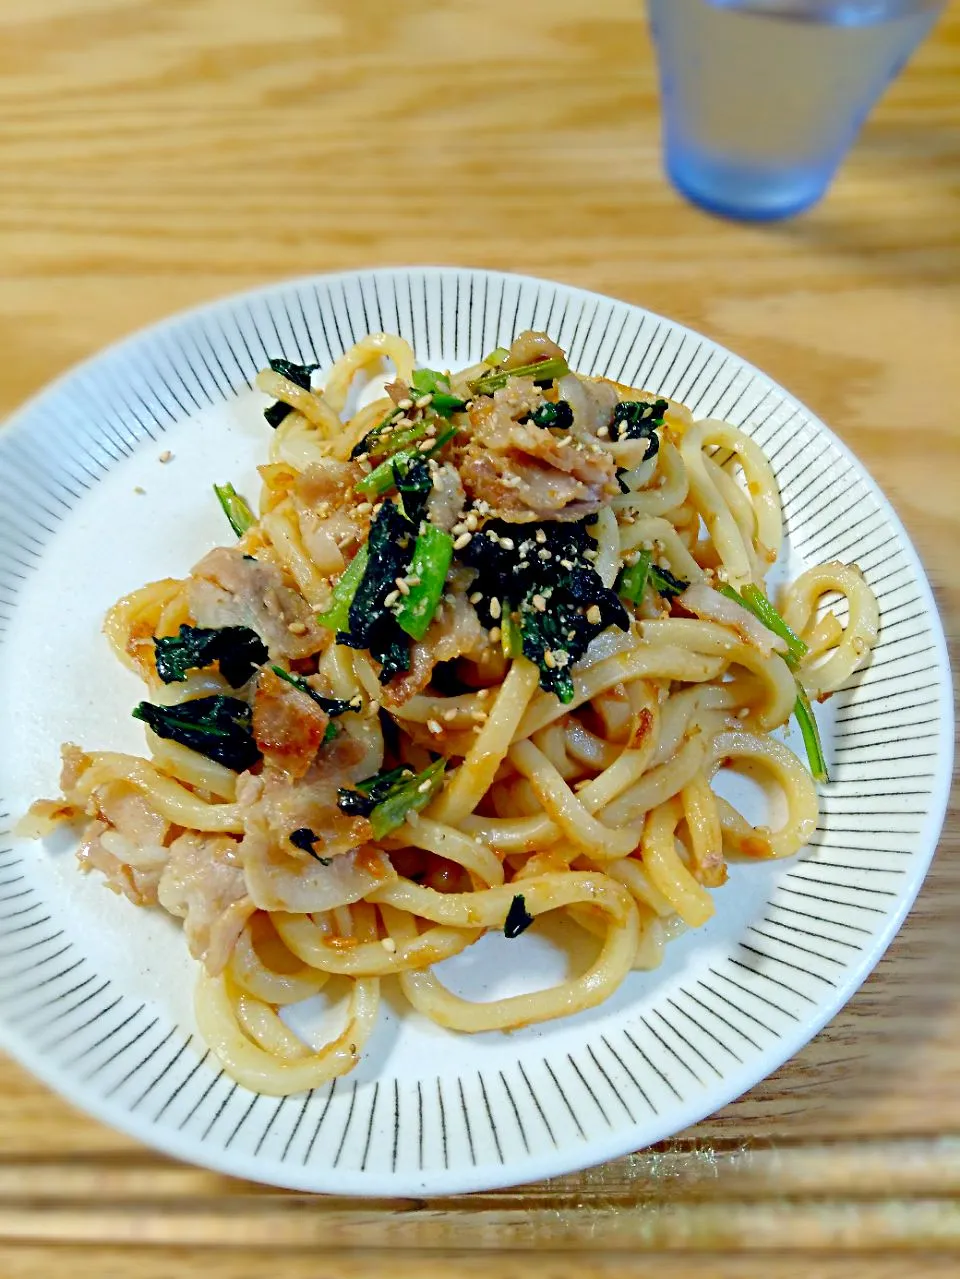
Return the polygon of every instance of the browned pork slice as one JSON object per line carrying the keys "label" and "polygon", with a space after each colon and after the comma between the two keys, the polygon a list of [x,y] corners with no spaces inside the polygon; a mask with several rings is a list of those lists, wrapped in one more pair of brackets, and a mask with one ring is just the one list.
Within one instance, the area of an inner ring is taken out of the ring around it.
{"label": "browned pork slice", "polygon": [[292,779],[303,777],[309,769],[323,740],[329,718],[319,705],[307,695],[265,667],[258,674],[253,706],[253,735],[266,760]]}
{"label": "browned pork slice", "polygon": [[[115,779],[94,787],[86,809],[94,819],[85,829],[77,857],[82,870],[100,870],[111,890],[124,895],[136,905],[156,904],[158,884],[168,856],[165,845],[170,827],[168,821],[152,807],[140,789],[124,779]],[[85,769],[82,761],[90,759],[74,748],[70,755],[64,747],[64,776],[72,778],[75,786]]]}
{"label": "browned pork slice", "polygon": [[307,467],[293,486],[291,497],[296,511],[304,545],[320,573],[329,576],[339,575],[367,537],[370,523],[369,510],[363,514],[363,505],[354,488],[364,474],[356,463],[325,459]]}
{"label": "browned pork slice", "polygon": [[216,628],[234,625],[244,625],[256,631],[267,645],[272,659],[285,657],[292,659],[304,658],[323,648],[329,635],[316,622],[309,606],[299,593],[284,584],[281,572],[275,565],[245,555],[238,549],[218,548],[206,555],[194,569],[188,583],[188,603],[198,626]]}
{"label": "browned pork slice", "polygon": [[389,863],[369,842],[373,834],[368,819],[344,814],[337,805],[338,788],[353,788],[365,768],[365,749],[343,733],[326,748],[321,761],[295,782],[268,763],[260,776],[243,775],[238,786],[238,800],[243,811],[245,831],[240,850],[248,891],[255,905],[263,909],[303,913],[326,910],[355,901],[392,875]]}
{"label": "browned pork slice", "polygon": [[255,908],[248,895],[236,840],[226,836],[187,832],[175,839],[168,849],[168,861],[158,884],[158,902],[171,914],[184,920],[183,928],[191,955],[202,962],[209,973],[215,975],[223,971],[239,935]]}
{"label": "browned pork slice", "polygon": [[490,399],[479,399],[469,413],[473,435],[460,455],[459,468],[465,490],[473,500],[486,502],[491,514],[518,524],[546,519],[575,520],[596,512],[607,499],[619,493],[614,459],[598,444],[572,433],[557,433],[518,419],[533,413],[543,397],[530,379],[516,377]]}
{"label": "browned pork slice", "polygon": [[460,569],[452,574],[444,597],[422,641],[410,644],[410,669],[384,687],[384,700],[387,707],[400,705],[429,685],[435,665],[462,657],[478,656],[485,648],[484,633],[476,611],[467,599],[468,585],[474,576],[472,571]]}

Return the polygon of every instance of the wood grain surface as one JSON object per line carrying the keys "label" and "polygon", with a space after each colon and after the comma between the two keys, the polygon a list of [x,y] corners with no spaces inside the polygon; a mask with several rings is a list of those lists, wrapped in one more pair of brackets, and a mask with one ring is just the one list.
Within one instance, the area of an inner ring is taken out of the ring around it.
{"label": "wood grain surface", "polygon": [[[660,175],[654,62],[641,6],[633,0],[405,0],[249,0],[7,0],[0,8],[0,408],[6,412],[66,367],[134,328],[182,307],[278,277],[357,266],[433,262],[522,270],[608,292],[673,316],[742,353],[814,407],[862,458],[899,510],[927,566],[953,641],[960,626],[960,14],[955,3],[871,120],[826,203],[788,224],[753,228],[716,220],[683,203]],[[960,826],[953,808],[929,880],[903,930],[860,993],[802,1053],[750,1093],[670,1143],[589,1172],[517,1191],[433,1201],[361,1202],[278,1193],[166,1161],[69,1108],[9,1061],[0,1061],[0,1279],[69,1273],[106,1279],[423,1276],[487,1274],[588,1279],[653,1267],[666,1279],[708,1274],[718,1279],[848,1279],[954,1275],[960,1270]]]}

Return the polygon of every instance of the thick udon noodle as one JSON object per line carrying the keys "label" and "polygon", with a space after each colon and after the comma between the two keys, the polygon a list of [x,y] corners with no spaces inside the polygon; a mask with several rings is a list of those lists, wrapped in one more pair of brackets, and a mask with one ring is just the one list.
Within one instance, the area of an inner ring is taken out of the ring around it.
{"label": "thick udon noodle", "polygon": [[[381,981],[392,976],[417,1012],[454,1031],[506,1030],[561,1017],[602,1003],[634,968],[654,968],[677,927],[702,925],[715,911],[710,889],[724,882],[726,858],[786,858],[805,845],[817,823],[817,797],[810,773],[773,732],[787,722],[797,697],[794,676],[781,658],[725,622],[667,609],[645,596],[628,631],[605,631],[573,669],[574,697],[567,705],[539,687],[538,670],[526,657],[493,661],[466,690],[447,696],[427,689],[390,708],[400,758],[423,767],[425,726],[443,726],[436,746],[449,760],[444,787],[428,807],[381,840],[363,899],[327,911],[255,910],[244,922],[223,967],[200,975],[195,1008],[200,1033],[231,1076],[251,1088],[278,1096],[316,1087],[353,1069],[377,1021]],[[607,587],[641,547],[687,582],[763,583],[783,540],[780,501],[772,469],[755,441],[725,421],[695,421],[685,406],[669,403],[657,456],[641,462],[619,443],[628,490],[602,506],[594,527],[597,571]],[[307,391],[272,370],[261,374],[259,388],[293,408],[273,434],[257,522],[239,545],[279,568],[313,610],[328,603],[332,582],[312,558],[288,495],[291,475],[327,457],[343,460],[392,405],[379,398],[342,420],[356,375],[379,373],[385,358],[403,383],[414,373],[414,353],[402,339],[379,334],[365,339],[336,361],[321,391]],[[133,788],[159,821],[235,856],[246,821],[234,771],[148,731],[149,758],[91,751],[65,786],[65,803],[34,812],[32,834],[60,818],[95,813],[101,788],[120,781]],[[433,969],[503,923],[518,892],[530,917],[557,911],[570,926],[596,935],[595,957],[584,972],[547,989],[479,1003],[454,995]],[[864,659],[878,631],[876,602],[857,569],[832,563],[803,572],[778,598],[783,617],[809,646],[797,676],[816,698],[838,689]],[[146,678],[155,701],[170,702],[229,690],[215,669],[193,674],[182,684],[161,685],[141,646],[192,621],[183,581],[168,579],[138,589],[110,610],[105,630],[120,660]],[[350,983],[346,1024],[329,1042],[310,1048],[283,1021],[282,1009],[317,994],[332,977]],[[775,829],[753,825],[715,792],[712,779],[727,766],[755,772],[782,795],[783,822]],[[378,707],[381,689],[369,654],[330,642],[319,657],[318,672],[330,694]],[[359,745],[368,774],[382,767],[385,746],[380,717],[372,713],[344,717],[342,731]],[[162,847],[133,848],[110,830],[122,861],[146,867],[163,859]],[[483,371],[480,366],[451,376],[455,393]],[[643,398],[624,386],[620,399]]]}

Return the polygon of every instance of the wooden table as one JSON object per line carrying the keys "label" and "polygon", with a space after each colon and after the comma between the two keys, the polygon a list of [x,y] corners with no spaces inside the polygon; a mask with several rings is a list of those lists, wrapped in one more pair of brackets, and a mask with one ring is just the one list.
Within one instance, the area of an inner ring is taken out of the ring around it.
{"label": "wooden table", "polygon": [[[372,264],[455,263],[528,271],[619,295],[685,321],[760,364],[824,416],[862,458],[895,503],[925,559],[953,639],[960,623],[960,287],[960,16],[956,4],[876,114],[824,206],[792,224],[758,228],[717,221],[683,203],[661,178],[654,73],[648,35],[636,0],[485,1],[273,0],[7,0],[0,11],[0,353],[0,410],[10,409],[57,373],[116,337],[181,307],[281,276]],[[440,1201],[364,1203],[277,1193],[171,1163],[75,1112],[9,1062],[0,1064],[0,1276],[302,1276],[447,1275],[600,1276],[655,1264],[657,1276],[866,1277],[952,1275],[960,1270],[960,866],[955,812],[926,886],[904,929],[865,987],[808,1049],[736,1103],[665,1145],[581,1175],[519,1191]]]}

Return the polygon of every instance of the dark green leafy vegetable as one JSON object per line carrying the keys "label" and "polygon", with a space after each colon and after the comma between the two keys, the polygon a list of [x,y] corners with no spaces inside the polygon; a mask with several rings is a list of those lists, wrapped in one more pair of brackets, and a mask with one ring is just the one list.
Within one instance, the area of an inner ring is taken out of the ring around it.
{"label": "dark green leafy vegetable", "polygon": [[686,581],[677,577],[668,570],[650,562],[649,572],[651,583],[663,598],[668,599],[674,598],[687,590],[690,584]]}
{"label": "dark green leafy vegetable", "polygon": [[403,472],[408,468],[433,456],[449,442],[457,433],[455,427],[450,427],[439,435],[429,449],[422,452],[418,449],[401,449],[389,456],[354,486],[357,491],[369,497],[373,497],[388,491],[397,485],[397,467]]}
{"label": "dark green leafy vegetable", "polygon": [[337,737],[339,732],[339,727],[332,718],[325,728],[321,745],[326,745]]}
{"label": "dark green leafy vegetable", "polygon": [[540,427],[565,430],[571,428],[574,420],[572,408],[566,400],[559,400],[555,403],[545,402],[539,406],[531,416],[530,420],[536,425]]}
{"label": "dark green leafy vegetable", "polygon": [[617,468],[616,473],[616,479],[621,492],[621,493],[626,494],[631,492],[630,488],[623,477],[627,473],[626,468]]}
{"label": "dark green leafy vegetable", "polygon": [[513,898],[505,920],[504,929],[504,935],[509,939],[515,939],[534,923],[534,918],[526,909],[524,895],[518,894]]}
{"label": "dark green leafy vegetable", "polygon": [[234,486],[230,483],[222,485],[213,485],[214,490],[223,511],[236,535],[240,537],[256,523],[256,517],[246,500],[234,490]]}
{"label": "dark green leafy vegetable", "polygon": [[359,584],[366,570],[368,559],[368,548],[364,544],[357,552],[354,558],[341,576],[333,590],[330,608],[318,616],[317,621],[328,629],[336,631],[344,629],[348,625],[349,609]]}
{"label": "dark green leafy vegetable", "polygon": [[491,395],[506,385],[510,377],[532,377],[537,384],[548,384],[567,375],[570,371],[565,358],[560,356],[505,370],[498,368],[469,383],[469,388],[472,393],[478,395]]}
{"label": "dark green leafy vegetable", "polygon": [[636,605],[641,602],[651,566],[651,552],[643,551],[638,554],[636,563],[623,569],[620,575],[616,588],[619,595]]}
{"label": "dark green leafy vegetable", "polygon": [[435,614],[443,591],[453,554],[453,539],[450,534],[430,524],[424,524],[417,538],[410,567],[410,577],[420,580],[409,587],[409,595],[401,596],[396,609],[397,622],[404,631],[416,641],[422,640]]}
{"label": "dark green leafy vegetable", "polygon": [[[321,366],[317,364],[302,365],[280,358],[268,360],[274,372],[307,391],[311,390],[310,375]],[[277,401],[264,410],[264,417],[275,430],[293,409],[282,401]]]}
{"label": "dark green leafy vegetable", "polygon": [[381,665],[380,680],[384,684],[409,667],[409,642],[385,601],[396,588],[396,579],[405,575],[414,547],[414,529],[395,504],[388,500],[383,503],[371,527],[366,547],[368,553],[366,567],[349,605],[346,623],[337,633],[337,642],[358,649],[366,649]]}
{"label": "dark green leafy vegetable", "polygon": [[319,842],[321,837],[307,827],[295,829],[289,836],[290,843],[302,851],[306,852],[322,865],[329,866],[333,859],[320,856],[314,850],[314,845]]}
{"label": "dark green leafy vegetable", "polygon": [[380,838],[402,824],[409,812],[422,810],[441,787],[445,763],[444,759],[439,759],[418,775],[404,766],[385,771],[356,783],[356,789],[341,788],[338,792],[338,807],[348,815],[369,817],[376,838]]}
{"label": "dark green leafy vegetable", "polygon": [[262,756],[252,735],[252,711],[247,703],[235,698],[217,695],[195,699],[172,706],[161,706],[142,701],[132,712],[135,718],[142,720],[160,737],[175,741],[237,772],[245,771],[261,760]]}
{"label": "dark green leafy vegetable", "polygon": [[177,636],[155,638],[154,643],[157,674],[164,683],[181,682],[185,679],[188,671],[206,669],[218,661],[221,674],[232,687],[237,688],[247,682],[268,657],[267,647],[256,632],[246,626],[231,626],[220,628],[200,628],[181,623]]}
{"label": "dark green leafy vegetable", "polygon": [[615,406],[613,417],[609,430],[610,440],[619,441],[631,439],[646,439],[647,445],[643,461],[653,456],[659,451],[659,440],[655,428],[663,426],[663,415],[668,409],[667,401],[659,399],[654,402],[636,401],[624,401]]}
{"label": "dark green leafy vegetable", "polygon": [[428,498],[434,485],[427,462],[422,454],[414,454],[411,459],[403,458],[394,460],[393,469],[394,482],[400,496],[401,508],[405,516],[416,529],[424,517]]}
{"label": "dark green leafy vegetable", "polygon": [[296,675],[277,665],[272,665],[271,669],[273,673],[309,697],[331,718],[337,717],[348,711],[361,711],[362,703],[359,696],[354,699],[339,699],[327,697],[317,692],[304,677]]}
{"label": "dark green leafy vegetable", "polygon": [[[522,652],[540,668],[542,687],[568,702],[574,694],[570,665],[583,655],[591,640],[612,624],[626,630],[630,620],[615,592],[606,589],[587,555],[597,546],[584,521],[517,525],[491,519],[459,554],[463,563],[478,570],[474,590],[483,596],[476,606],[482,621],[488,626],[499,625],[503,638],[505,617],[512,628],[512,613],[517,612]],[[499,606],[495,617],[491,609],[491,601],[495,599]],[[515,638],[511,630],[507,643],[512,646]]]}

